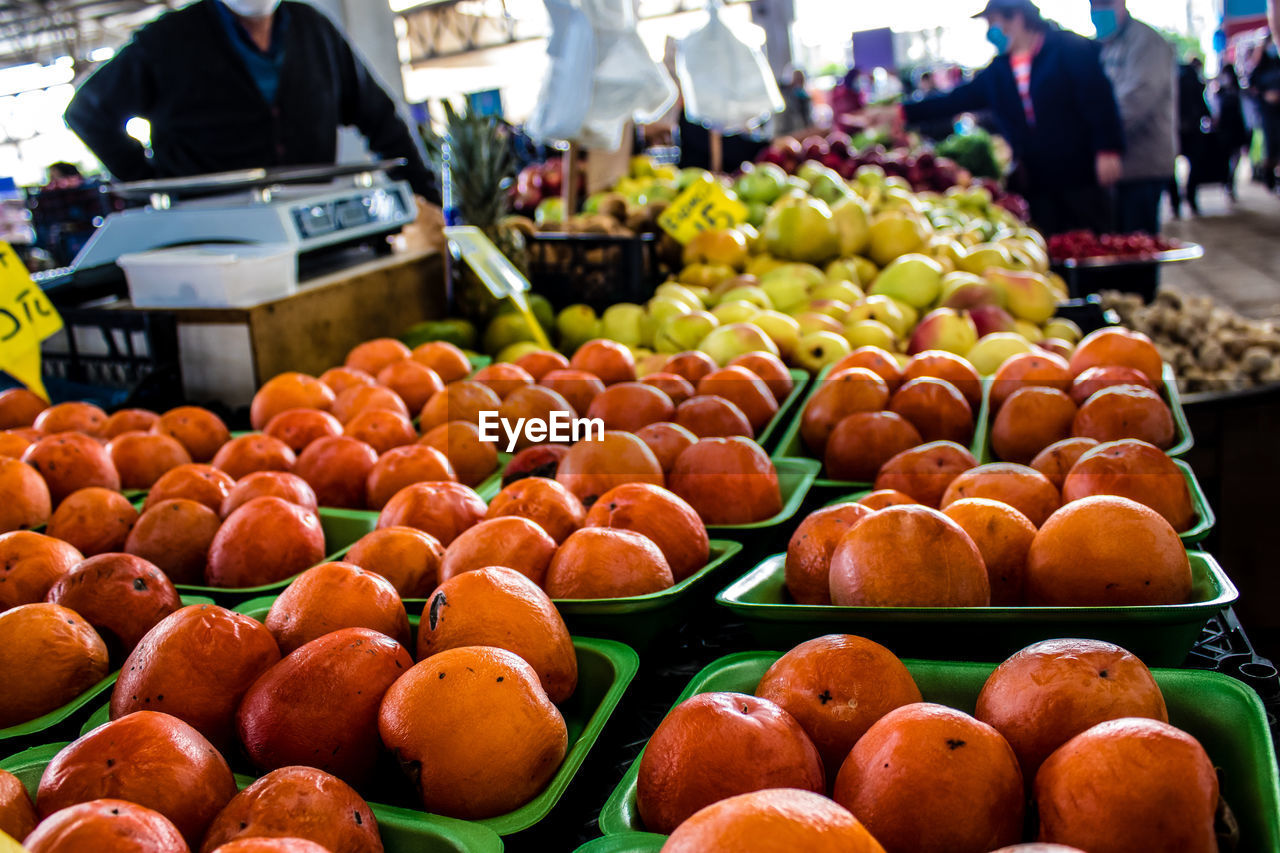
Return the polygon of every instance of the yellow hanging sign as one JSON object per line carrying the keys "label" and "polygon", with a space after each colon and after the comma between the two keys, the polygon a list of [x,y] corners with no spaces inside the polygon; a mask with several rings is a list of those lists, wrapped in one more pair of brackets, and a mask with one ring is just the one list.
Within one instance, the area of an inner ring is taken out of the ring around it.
{"label": "yellow hanging sign", "polygon": [[33,282],[28,272],[8,242],[0,242],[0,369],[7,373],[47,400],[48,396],[41,377],[40,342],[63,328],[62,320],[43,290]]}
{"label": "yellow hanging sign", "polygon": [[746,205],[734,197],[717,181],[709,179],[696,181],[677,196],[658,219],[658,225],[681,244],[687,243],[704,230],[732,228],[746,221],[748,211]]}

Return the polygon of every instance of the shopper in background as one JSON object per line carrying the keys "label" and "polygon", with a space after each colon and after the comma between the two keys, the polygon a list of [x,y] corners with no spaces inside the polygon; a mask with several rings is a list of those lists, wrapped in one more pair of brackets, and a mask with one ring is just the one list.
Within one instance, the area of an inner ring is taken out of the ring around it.
{"label": "shopper in background", "polygon": [[1223,67],[1213,85],[1210,98],[1214,130],[1227,157],[1227,192],[1232,202],[1236,201],[1236,175],[1239,163],[1249,148],[1252,136],[1245,121],[1239,78],[1234,67],[1228,64]]}
{"label": "shopper in background", "polygon": [[1263,144],[1263,158],[1257,171],[1258,176],[1269,190],[1276,189],[1276,170],[1280,162],[1280,52],[1274,42],[1267,42],[1260,51],[1249,77],[1249,93],[1253,98],[1258,110]]}
{"label": "shopper in background", "polygon": [[989,66],[977,73],[972,80],[943,95],[902,104],[902,117],[911,124],[982,110],[989,111],[1012,149],[1018,165],[1011,186],[1027,197],[1035,225],[1047,235],[1082,228],[1110,231],[1111,205],[1106,188],[1118,181],[1124,140],[1112,88],[1102,70],[1096,46],[1087,39],[1049,23],[1031,0],[991,0],[979,15],[988,21],[988,38],[1000,53]]}
{"label": "shopper in background", "polygon": [[[333,164],[337,154],[338,127],[356,126],[378,157],[407,159],[408,165],[393,176],[405,178],[419,196],[438,204],[439,194],[415,137],[387,94],[331,21],[309,4],[276,0],[202,0],[165,14],[136,32],[130,42],[82,84],[65,112],[66,121],[116,178],[127,181],[262,167]],[[151,155],[125,131],[125,122],[137,115],[151,124]]]}
{"label": "shopper in background", "polygon": [[1161,34],[1129,14],[1125,0],[1091,0],[1091,15],[1097,34],[1104,69],[1113,86],[1124,128],[1126,147],[1121,179],[1115,188],[1117,230],[1126,233],[1138,231],[1156,235],[1160,230],[1160,207],[1163,194],[1173,177],[1177,146],[1175,81],[1177,61],[1173,47]]}
{"label": "shopper in background", "polygon": [[780,83],[779,87],[784,101],[784,111],[775,119],[774,136],[792,135],[800,133],[813,126],[812,99],[806,88],[806,78],[803,70],[795,68],[788,83]]}
{"label": "shopper in background", "polygon": [[[1211,154],[1209,142],[1205,136],[1203,126],[1211,115],[1205,97],[1205,84],[1202,74],[1202,62],[1197,58],[1179,67],[1177,84],[1178,151],[1190,165],[1188,184],[1185,191],[1185,198],[1193,215],[1199,215],[1197,191],[1200,176],[1204,169],[1205,161]],[[1184,195],[1180,189],[1176,175],[1168,182],[1174,218],[1181,218],[1181,208]]]}
{"label": "shopper in background", "polygon": [[867,74],[859,68],[853,67],[836,85],[830,94],[830,101],[835,121],[838,127],[843,116],[859,112],[867,105],[867,92],[870,87],[870,80]]}

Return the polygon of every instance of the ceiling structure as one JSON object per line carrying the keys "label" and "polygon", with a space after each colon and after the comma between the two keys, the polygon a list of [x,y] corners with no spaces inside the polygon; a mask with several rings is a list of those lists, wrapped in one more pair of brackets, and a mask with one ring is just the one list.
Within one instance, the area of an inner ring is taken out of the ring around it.
{"label": "ceiling structure", "polygon": [[181,5],[180,1],[159,2],[155,0],[0,0],[0,67],[31,63],[47,64],[62,56],[69,56],[76,60],[86,59],[92,50],[105,46],[117,46],[125,42],[133,30],[171,6]]}

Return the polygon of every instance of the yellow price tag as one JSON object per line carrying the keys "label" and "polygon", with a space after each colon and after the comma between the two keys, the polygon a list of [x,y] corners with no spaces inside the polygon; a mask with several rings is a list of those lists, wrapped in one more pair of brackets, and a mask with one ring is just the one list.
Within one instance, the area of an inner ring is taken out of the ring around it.
{"label": "yellow price tag", "polygon": [[26,849],[4,832],[0,830],[0,853],[26,853]]}
{"label": "yellow price tag", "polygon": [[712,229],[725,229],[732,228],[747,220],[747,207],[729,194],[721,184],[713,180],[696,181],[676,197],[658,219],[658,225],[681,244],[687,243],[701,231]]}
{"label": "yellow price tag", "polygon": [[0,369],[22,382],[26,387],[48,400],[48,395],[41,379],[40,342],[63,328],[62,320],[45,293],[33,281],[19,258],[7,242],[0,242]]}

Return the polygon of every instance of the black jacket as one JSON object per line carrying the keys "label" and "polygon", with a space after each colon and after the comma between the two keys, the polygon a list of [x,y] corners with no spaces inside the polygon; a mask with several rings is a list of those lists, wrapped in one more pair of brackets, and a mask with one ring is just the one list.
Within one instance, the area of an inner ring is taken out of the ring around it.
{"label": "black jacket", "polygon": [[[390,99],[330,20],[308,4],[284,2],[288,16],[283,63],[275,103],[267,103],[229,38],[213,0],[202,1],[165,14],[139,31],[121,51],[82,84],[65,112],[66,121],[118,180],[181,176],[249,168],[335,163],[338,127],[354,126],[366,137],[370,149],[379,157],[405,157],[410,164],[393,177],[407,179],[416,192],[437,203],[440,197],[416,141]],[[150,120],[153,157],[148,160],[141,146],[124,132],[127,119],[137,116]]]}
{"label": "black jacket", "polygon": [[1001,54],[971,81],[942,96],[904,104],[907,120],[913,122],[952,117],[963,112],[987,110],[993,115],[1000,131],[1010,145],[1028,181],[1030,192],[1096,186],[1096,154],[1103,151],[1124,152],[1123,130],[1112,86],[1102,70],[1097,45],[1081,36],[1055,28],[1048,31],[1032,65],[1030,92],[1036,121],[1033,127],[1027,120],[1008,55]]}

